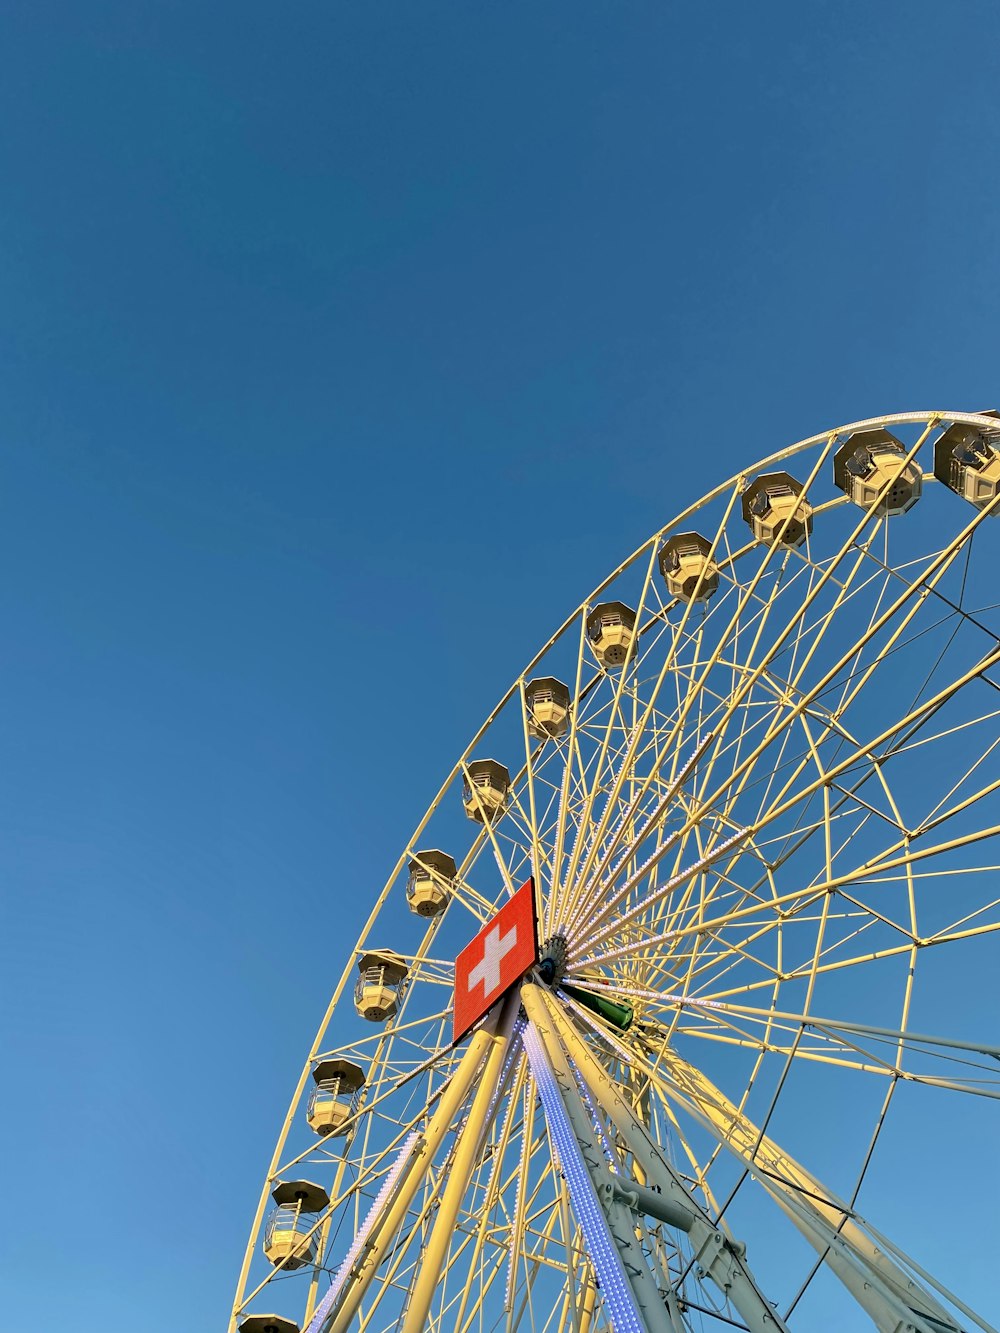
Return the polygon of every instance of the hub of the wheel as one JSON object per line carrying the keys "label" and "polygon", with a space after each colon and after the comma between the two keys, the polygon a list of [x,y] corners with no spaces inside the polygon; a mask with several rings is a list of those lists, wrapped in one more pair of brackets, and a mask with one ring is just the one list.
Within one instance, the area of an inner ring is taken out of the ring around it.
{"label": "hub of the wheel", "polygon": [[620,1030],[625,1032],[633,1022],[633,1012],[631,1006],[617,1002],[605,995],[599,995],[577,985],[567,985],[564,980],[567,968],[568,946],[565,935],[557,933],[549,937],[542,947],[538,970],[540,980],[553,989],[560,988],[567,995]]}
{"label": "hub of the wheel", "polygon": [[556,933],[549,937],[543,946],[541,952],[541,956],[538,966],[539,974],[543,982],[550,986],[555,986],[561,981],[566,972],[567,954],[567,940],[563,935]]}

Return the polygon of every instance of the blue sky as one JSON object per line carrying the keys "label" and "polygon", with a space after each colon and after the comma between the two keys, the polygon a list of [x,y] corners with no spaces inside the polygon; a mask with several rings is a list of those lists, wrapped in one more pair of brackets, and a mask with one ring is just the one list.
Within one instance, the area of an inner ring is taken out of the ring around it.
{"label": "blue sky", "polygon": [[481,718],[539,643],[607,570],[677,510],[747,462],[822,428],[888,410],[996,406],[1000,101],[990,57],[1000,33],[995,4],[475,3],[90,3],[8,0],[0,17],[0,449],[0,608],[4,629],[0,792],[7,1044],[4,1309],[11,1327],[160,1331],[221,1326],[260,1179],[290,1088],[364,903]]}

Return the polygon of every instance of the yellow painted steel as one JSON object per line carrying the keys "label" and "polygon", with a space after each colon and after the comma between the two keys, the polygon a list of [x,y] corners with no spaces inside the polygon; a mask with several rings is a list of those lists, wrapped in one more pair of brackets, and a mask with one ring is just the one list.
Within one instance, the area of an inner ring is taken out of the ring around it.
{"label": "yellow painted steel", "polygon": [[346,1289],[334,1319],[323,1333],[345,1333],[376,1274],[380,1263],[408,1212],[414,1197],[439,1145],[469,1093],[484,1057],[496,1040],[488,1031],[481,1029],[474,1034],[464,1055],[424,1132],[417,1159],[383,1218],[375,1223],[367,1252]]}
{"label": "yellow painted steel", "polygon": [[462,1328],[470,1299],[475,1276],[480,1264],[491,1216],[504,1182],[500,1179],[500,1170],[512,1133],[515,1115],[522,1097],[527,1071],[523,1053],[517,1064],[507,1096],[507,1108],[497,1148],[496,1163],[481,1207],[478,1225],[476,1231],[475,1246],[455,1321],[456,1328]]}
{"label": "yellow painted steel", "polygon": [[[821,1253],[829,1246],[829,1234],[839,1235],[862,1256],[882,1280],[910,1307],[943,1322],[945,1327],[950,1327],[949,1313],[884,1254],[854,1219],[852,1210],[746,1117],[705,1075],[663,1043],[656,1050],[659,1065],[669,1077],[659,1083],[665,1095],[692,1109],[730,1151],[740,1158],[749,1170],[756,1172],[760,1184]],[[827,1223],[827,1228],[817,1233],[801,1225],[803,1212],[814,1212]]]}
{"label": "yellow painted steel", "polygon": [[[307,1326],[312,1317],[316,1304],[320,1270],[318,1266],[313,1271],[308,1291],[304,1315],[304,1326]],[[324,1218],[320,1228],[319,1237],[318,1252],[321,1262],[326,1252],[333,1213],[330,1209]],[[335,1175],[332,1196],[336,1197],[339,1193],[342,1185],[346,1162],[346,1153],[340,1158]]]}
{"label": "yellow painted steel", "polygon": [[[1000,664],[998,648],[929,685],[908,708],[887,707],[883,725],[851,727],[848,710],[891,674],[890,657],[921,632],[936,597],[944,606],[961,557],[984,520],[1000,512],[1000,492],[971,515],[949,498],[959,522],[900,574],[891,568],[887,495],[902,477],[920,479],[918,457],[939,421],[955,420],[986,429],[972,414],[920,413],[878,418],[812,437],[714,490],[620,565],[544,645],[457,761],[379,896],[315,1039],[282,1129],[244,1257],[230,1328],[269,1278],[247,1293],[251,1259],[271,1184],[320,1148],[285,1151],[312,1060],[341,1052],[328,1033],[347,978],[394,895],[407,904],[396,882],[438,806],[484,750],[483,740],[506,707],[519,712],[525,762],[506,790],[506,809],[478,825],[454,878],[451,906],[483,922],[498,906],[480,870],[492,856],[507,894],[533,869],[540,923],[573,935],[568,981],[636,1005],[637,1028],[628,1038],[601,1036],[627,1065],[637,1104],[657,1103],[647,1126],[608,1077],[592,1034],[585,1040],[548,991],[525,986],[525,1004],[588,1069],[601,1105],[619,1129],[632,1118],[655,1148],[655,1118],[677,1135],[706,1200],[723,1139],[746,1160],[756,1128],[744,1115],[748,1094],[766,1076],[764,1057],[874,1073],[892,1089],[903,1079],[997,1098],[997,1088],[910,1071],[908,1023],[916,962],[923,949],[988,936],[1000,929],[1000,913],[965,907],[950,923],[921,911],[919,880],[955,860],[984,860],[975,847],[1000,834],[1000,822],[955,823],[931,846],[927,834],[1000,793],[1000,779],[971,778],[985,755],[975,750],[945,796],[917,812],[897,804],[882,761],[901,733],[923,736],[956,696]],[[341,1156],[330,1206],[308,1237],[324,1264],[333,1221],[379,1185],[408,1126],[434,1125],[462,1079],[474,1106],[437,1181],[425,1145],[405,1183],[409,1206],[387,1205],[338,1314],[369,1326],[385,1293],[406,1291],[404,1333],[473,1325],[484,1309],[485,1290],[504,1269],[494,1229],[462,1213],[464,1198],[483,1198],[482,1109],[502,1039],[479,1032],[461,1061],[446,1048],[447,1012],[407,1009],[380,1035],[377,1047],[352,1042],[351,1051],[371,1067],[371,1098],[345,1121],[360,1172],[346,1184]],[[916,443],[881,460],[878,484],[849,490],[859,503],[810,495],[814,529],[810,543],[792,552],[784,539],[798,503],[773,519],[766,549],[749,542],[736,511],[749,480],[807,448],[814,452],[800,494],[807,495],[847,432],[886,428],[897,420],[921,427]],[[543,1196],[525,1172],[500,1186],[516,1277],[508,1328],[532,1314],[526,1293],[538,1271],[566,1272],[566,1286],[548,1328],[584,1333],[601,1320],[594,1284],[570,1252],[565,1191]],[[844,970],[899,958],[901,1009],[855,1034],[896,1043],[884,1060],[854,1044],[851,1025],[829,1018],[828,1047],[805,1035]],[[744,1087],[724,1106],[682,1066],[670,1041],[641,1058],[643,1015],[662,1018],[665,1032],[751,1051]],[[571,640],[578,616],[580,640],[565,732],[532,742],[525,683],[562,635]],[[663,534],[680,531],[710,500],[725,512],[698,549],[717,584],[713,606],[655,579]],[[606,675],[587,648],[587,616],[596,604],[623,596],[638,609],[623,661]],[[806,828],[817,827],[815,873],[797,882],[775,844],[815,796]],[[846,798],[889,831],[851,863],[840,839]],[[820,1184],[783,1155],[781,1183],[766,1188],[787,1212]],[[879,594],[862,628],[836,639],[882,552]],[[447,986],[448,966],[429,957],[436,917],[412,961],[417,986]],[[534,1114],[515,1119],[501,1103],[504,1128],[489,1150],[517,1156]],[[706,1156],[688,1144],[674,1110],[699,1116],[717,1142]],[[818,1214],[823,1226],[855,1241],[846,1210],[831,1199]],[[276,1290],[305,1291],[306,1320],[316,1305],[322,1267]],[[716,861],[717,847],[742,815],[748,834],[730,860]],[[815,547],[828,517],[839,511],[838,550],[825,556]],[[477,1041],[487,1065],[476,1091],[465,1062]],[[411,1104],[393,1097],[416,1077],[426,1089]],[[434,1306],[435,1290],[452,1290],[456,1277],[459,1306]],[[777,997],[788,982],[799,982],[791,1015]],[[619,854],[629,862],[609,891],[605,876]],[[851,913],[876,929],[870,937],[850,926]],[[754,1161],[779,1148],[761,1136]],[[710,995],[716,1018],[690,1006]],[[580,707],[594,689],[604,712]],[[731,687],[718,691],[718,672],[731,672]],[[781,586],[807,573],[784,601]],[[612,586],[634,564],[629,588]],[[680,765],[695,748],[691,780]],[[860,795],[859,762],[872,785]]]}
{"label": "yellow painted steel", "polygon": [[451,1163],[447,1184],[410,1299],[401,1333],[422,1333],[444,1262],[453,1239],[452,1233],[483,1139],[489,1128],[488,1112],[498,1090],[499,1079],[509,1042],[508,1030],[489,1038],[489,1044],[477,1090],[468,1114],[468,1120]]}

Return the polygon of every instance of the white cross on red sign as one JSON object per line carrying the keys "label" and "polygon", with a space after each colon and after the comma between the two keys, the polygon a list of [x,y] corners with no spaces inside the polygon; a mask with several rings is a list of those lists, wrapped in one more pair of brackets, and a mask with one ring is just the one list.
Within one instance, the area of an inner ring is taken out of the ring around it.
{"label": "white cross on red sign", "polygon": [[500,909],[460,953],[455,963],[455,984],[453,1040],[459,1041],[500,997],[528,971],[537,959],[537,941],[534,888],[533,880],[529,879]]}

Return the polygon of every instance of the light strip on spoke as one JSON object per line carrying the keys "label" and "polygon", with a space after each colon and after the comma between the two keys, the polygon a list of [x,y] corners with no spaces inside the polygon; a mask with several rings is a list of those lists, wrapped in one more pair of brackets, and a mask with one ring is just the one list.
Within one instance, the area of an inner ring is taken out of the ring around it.
{"label": "light strip on spoke", "polygon": [[524,1030],[523,1040],[542,1105],[550,1136],[568,1185],[575,1214],[586,1239],[588,1253],[594,1264],[616,1333],[645,1333],[645,1329],[609,1229],[567,1115],[547,1054],[531,1023]]}

